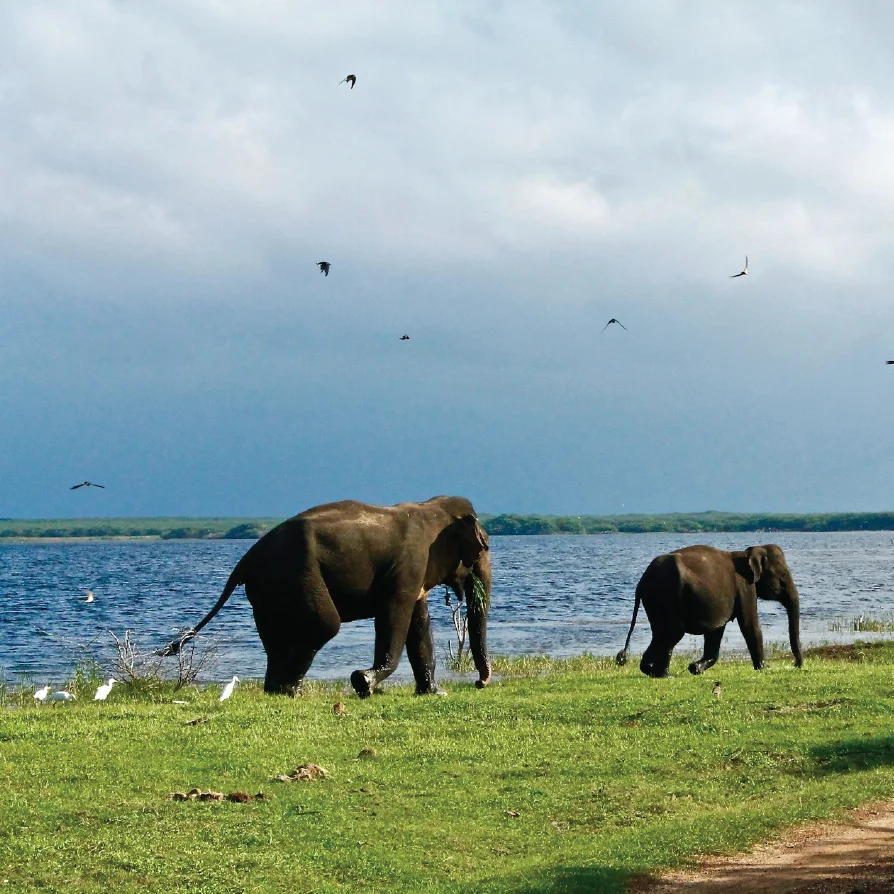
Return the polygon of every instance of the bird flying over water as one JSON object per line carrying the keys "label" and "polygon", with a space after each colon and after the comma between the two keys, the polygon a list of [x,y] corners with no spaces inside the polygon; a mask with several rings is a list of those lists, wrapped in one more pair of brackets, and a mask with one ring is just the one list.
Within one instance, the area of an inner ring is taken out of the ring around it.
{"label": "bird flying over water", "polygon": [[50,687],[46,685],[35,691],[33,698],[37,700],[37,701],[42,702],[46,699],[50,692],[49,688]]}
{"label": "bird flying over water", "polygon": [[113,678],[109,678],[107,683],[102,685],[97,688],[94,698],[94,700],[104,701],[111,691],[113,686],[117,681]]}
{"label": "bird flying over water", "polygon": [[95,601],[95,595],[93,591],[89,589],[83,589],[86,595],[79,597],[81,601],[87,603],[91,603]]}
{"label": "bird flying over water", "polygon": [[339,82],[339,85],[343,83],[348,82],[350,86],[350,89],[353,89],[357,79],[354,74],[348,74],[343,80]]}
{"label": "bird flying over water", "polygon": [[83,487],[97,487],[105,490],[105,486],[87,481],[83,482],[75,485],[70,488],[72,490],[77,489]]}
{"label": "bird flying over water", "polygon": [[324,275],[328,277],[329,271],[331,266],[329,262],[325,261],[316,262],[318,267],[319,265],[320,270]]}
{"label": "bird flying over water", "polygon": [[730,278],[736,278],[742,276],[748,275],[748,258],[746,255],[745,260],[745,265],[743,271],[739,273],[730,276]]}
{"label": "bird flying over water", "polygon": [[399,340],[409,340],[410,338],[410,336],[405,334],[405,335],[400,336]]}
{"label": "bird flying over water", "polygon": [[222,690],[219,701],[222,702],[228,699],[233,693],[235,686],[239,681],[239,677],[234,675],[231,681],[226,684]]}
{"label": "bird flying over water", "polygon": [[624,325],[616,318],[611,318],[603,329],[603,333],[611,324],[617,324],[626,331],[628,331]]}

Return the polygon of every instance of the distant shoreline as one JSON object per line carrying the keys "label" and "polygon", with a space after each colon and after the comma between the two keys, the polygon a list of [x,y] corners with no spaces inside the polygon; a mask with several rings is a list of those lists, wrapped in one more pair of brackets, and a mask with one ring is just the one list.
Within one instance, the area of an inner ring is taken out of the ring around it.
{"label": "distant shoreline", "polygon": [[[894,512],[868,513],[822,513],[800,514],[736,513],[710,511],[698,513],[638,514],[607,516],[561,516],[508,514],[494,515],[482,514],[481,520],[490,535],[549,535],[562,536],[633,533],[758,533],[767,535],[780,532],[894,531]],[[30,520],[0,519],[0,542],[41,543],[107,541],[210,540],[215,539],[254,540],[280,522],[280,518],[158,518],[34,519]]]}

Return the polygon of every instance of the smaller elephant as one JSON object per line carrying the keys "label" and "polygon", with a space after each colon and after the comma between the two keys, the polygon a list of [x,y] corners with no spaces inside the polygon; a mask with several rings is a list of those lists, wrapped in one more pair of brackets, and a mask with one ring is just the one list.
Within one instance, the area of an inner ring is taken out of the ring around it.
{"label": "smaller elephant", "polygon": [[770,544],[731,552],[703,545],[685,547],[654,558],[637,584],[633,616],[624,649],[615,657],[619,665],[625,665],[640,603],[644,606],[652,629],[652,641],[644,653],[640,665],[641,672],[653,677],[667,677],[672,650],[686,633],[704,636],[704,655],[687,669],[697,675],[716,664],[726,624],[735,618],[744,637],[754,668],[760,670],[764,665],[763,639],[757,612],[757,599],[768,599],[780,602],[787,610],[790,643],[797,668],[803,662],[799,632],[799,595],[781,547]]}

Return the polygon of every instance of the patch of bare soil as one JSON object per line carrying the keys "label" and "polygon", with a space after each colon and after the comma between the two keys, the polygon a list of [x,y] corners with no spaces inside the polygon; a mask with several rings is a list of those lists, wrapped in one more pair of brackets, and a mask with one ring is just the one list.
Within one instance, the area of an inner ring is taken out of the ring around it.
{"label": "patch of bare soil", "polygon": [[847,821],[835,824],[814,824],[790,831],[777,841],[756,848],[747,854],[730,857],[703,859],[696,869],[669,873],[660,877],[640,877],[631,884],[629,890],[638,894],[717,894],[734,891],[739,894],[875,894],[894,892],[894,801],[878,806],[855,811]]}

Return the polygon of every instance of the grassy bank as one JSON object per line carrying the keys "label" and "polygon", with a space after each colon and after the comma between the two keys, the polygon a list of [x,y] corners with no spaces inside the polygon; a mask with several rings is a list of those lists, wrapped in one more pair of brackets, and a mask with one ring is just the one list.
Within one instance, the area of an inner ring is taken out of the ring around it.
{"label": "grassy bank", "polygon": [[[894,530],[894,513],[764,514],[712,512],[686,514],[599,516],[481,515],[485,529],[492,535],[556,535],[634,533],[697,533],[807,531],[817,532]],[[0,539],[150,538],[163,539],[255,539],[283,519],[275,518],[95,518],[91,519],[44,519],[28,520],[0,519]]]}
{"label": "grassy bank", "polygon": [[[502,663],[503,678],[486,691],[455,683],[448,698],[417,699],[402,685],[362,703],[339,685],[315,684],[301,700],[273,699],[247,684],[221,706],[216,688],[136,697],[118,687],[106,703],[90,703],[88,691],[73,705],[35,707],[29,693],[5,696],[0,715],[0,882],[9,890],[234,892],[463,891],[620,891],[631,875],[676,864],[695,853],[737,850],[781,827],[894,794],[894,739],[889,722],[894,706],[894,646],[836,648],[834,659],[811,657],[801,672],[776,659],[763,674],[729,659],[700,679],[686,674],[683,659],[674,662],[672,679],[655,681],[601,659],[581,658],[566,662],[532,659]],[[167,794],[191,789],[266,791],[274,800],[248,804],[168,801]],[[329,770],[329,778],[313,782],[271,782],[309,760]],[[722,680],[722,696],[711,696],[713,680]],[[332,710],[340,699],[348,711],[343,717]]]}

